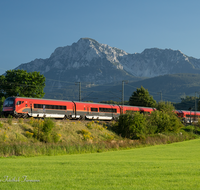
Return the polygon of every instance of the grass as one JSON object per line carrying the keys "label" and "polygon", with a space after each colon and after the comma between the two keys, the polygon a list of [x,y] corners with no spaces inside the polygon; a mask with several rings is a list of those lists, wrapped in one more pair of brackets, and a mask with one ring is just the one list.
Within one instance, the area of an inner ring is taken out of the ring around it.
{"label": "grass", "polygon": [[[60,142],[66,143],[77,142],[81,142],[84,140],[91,140],[94,142],[98,142],[103,140],[112,139],[122,139],[114,133],[108,130],[104,127],[104,123],[102,123],[91,121],[85,122],[66,121],[56,120],[58,121],[54,121],[56,126],[52,131],[58,134],[60,138]],[[0,121],[0,142],[35,142],[34,139],[29,138],[33,135],[30,134],[34,132],[34,127],[36,124],[40,125],[42,121],[37,123],[37,120],[31,119],[25,120],[21,119],[17,119],[7,118],[9,119],[4,119]],[[88,131],[90,135],[88,138],[84,137],[84,133],[80,132],[83,131]],[[4,133],[8,136],[4,137]],[[91,128],[86,127],[91,125]]]}
{"label": "grass", "polygon": [[[27,158],[23,157],[3,158],[0,159],[1,170],[0,171],[0,189],[78,189],[82,190],[87,189],[118,189],[139,189],[157,190],[196,189],[200,189],[200,140],[192,140],[178,143],[154,146],[136,149],[99,153],[87,154],[80,154],[57,156],[50,156],[31,157]],[[23,176],[27,176],[27,180],[39,180],[39,182],[21,182],[24,181]],[[3,176],[8,176],[7,180],[11,182],[5,182],[6,178]],[[20,182],[13,182],[17,180]]]}
{"label": "grass", "polygon": [[[112,127],[112,123],[107,124],[103,122],[95,121],[85,121],[81,122],[54,120],[52,125],[54,125],[53,129],[51,134],[46,134],[49,136],[42,136],[42,132],[41,128],[44,123],[44,120],[37,120],[30,119],[26,120],[20,119],[14,119],[10,118],[8,119],[2,119],[0,122],[0,157],[21,156],[30,156],[53,155],[76,154],[88,153],[101,152],[116,150],[128,149],[138,147],[142,147],[155,145],[162,144],[169,144],[174,142],[178,142],[192,139],[199,138],[200,132],[199,128],[195,129],[194,126],[188,126],[181,129],[181,133],[165,134],[157,134],[140,140],[136,140],[124,139],[114,133],[110,130]],[[46,139],[54,140],[52,141],[43,141]]]}

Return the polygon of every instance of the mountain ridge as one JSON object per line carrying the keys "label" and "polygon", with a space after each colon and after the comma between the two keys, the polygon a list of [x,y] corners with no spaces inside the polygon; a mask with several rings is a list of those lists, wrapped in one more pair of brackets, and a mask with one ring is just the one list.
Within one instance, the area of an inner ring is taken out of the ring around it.
{"label": "mountain ridge", "polygon": [[77,43],[73,43],[71,46],[67,46],[61,47],[56,48],[49,58],[45,59],[36,59],[28,63],[22,64],[15,69],[24,68],[29,71],[40,70],[42,75],[50,71],[48,70],[55,69],[60,69],[60,73],[71,69],[77,69],[87,67],[94,66],[94,62],[97,67],[103,66],[103,64],[97,65],[97,62],[101,62],[104,61],[104,63],[113,67],[116,69],[121,70],[135,77],[153,77],[166,74],[182,73],[186,72],[193,73],[200,73],[200,59],[193,58],[185,55],[179,50],[166,49],[152,48],[145,49],[142,53],[136,53],[132,54],[128,53],[123,50],[113,47],[111,47],[106,44],[102,44],[90,38],[80,38]]}
{"label": "mountain ridge", "polygon": [[[78,82],[85,83],[84,87],[98,85],[103,85],[109,83],[118,83],[124,80],[126,80],[134,82],[139,81],[145,78],[150,78],[167,75],[182,73],[200,74],[200,60],[186,55],[179,50],[152,48],[145,49],[142,53],[129,53],[115,47],[111,47],[106,44],[102,44],[91,38],[80,38],[79,40],[71,45],[56,48],[49,58],[43,59],[36,59],[28,63],[21,64],[16,69],[23,69],[28,71],[26,72],[38,71],[46,77],[46,83],[45,92],[46,94],[54,93],[55,89],[59,90],[70,88],[74,89],[72,83]],[[62,81],[66,81],[70,83],[70,87],[66,84]]]}

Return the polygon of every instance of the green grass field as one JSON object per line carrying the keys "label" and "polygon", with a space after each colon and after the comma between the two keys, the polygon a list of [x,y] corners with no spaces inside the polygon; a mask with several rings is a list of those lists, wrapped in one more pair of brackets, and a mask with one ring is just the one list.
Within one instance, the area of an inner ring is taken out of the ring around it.
{"label": "green grass field", "polygon": [[[104,189],[150,189],[154,190],[181,189],[200,189],[200,140],[192,140],[178,143],[126,150],[100,153],[57,156],[21,157],[5,158],[0,158],[0,189],[73,189]],[[39,182],[27,181],[28,180],[39,180]],[[27,176],[26,179],[22,176]]]}

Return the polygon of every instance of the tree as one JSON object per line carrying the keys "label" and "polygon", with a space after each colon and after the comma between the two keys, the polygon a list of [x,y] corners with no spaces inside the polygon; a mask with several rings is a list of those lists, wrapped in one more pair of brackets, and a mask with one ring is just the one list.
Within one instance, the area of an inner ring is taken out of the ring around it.
{"label": "tree", "polygon": [[129,99],[129,105],[134,106],[152,107],[155,107],[156,103],[157,102],[153,99],[152,95],[151,97],[147,89],[145,89],[142,85],[141,88],[136,88],[138,89],[134,92],[133,93],[131,97]]}
{"label": "tree", "polygon": [[129,138],[132,139],[141,139],[146,137],[149,131],[149,129],[147,126],[147,120],[145,115],[143,114],[138,113],[140,112],[135,112],[135,113],[130,111],[125,114],[120,115],[118,122],[113,126],[113,130],[118,134],[123,137]]}
{"label": "tree", "polygon": [[0,116],[2,114],[3,104],[5,100],[5,97],[0,97]]}
{"label": "tree", "polygon": [[4,97],[6,98],[12,96],[30,97],[35,98],[41,98],[43,97],[45,93],[44,94],[43,90],[45,86],[45,77],[38,72],[31,72],[27,73],[27,71],[21,70],[8,70],[5,75],[1,75],[0,78],[0,97]]}
{"label": "tree", "polygon": [[171,102],[168,102],[162,101],[160,102],[156,105],[156,109],[160,111],[165,112],[171,114],[172,114],[175,109],[175,108]]}
{"label": "tree", "polygon": [[112,128],[117,134],[127,138],[134,139],[144,139],[150,135],[156,134],[159,133],[177,133],[183,126],[180,119],[179,119],[174,111],[173,112],[174,108],[173,105],[169,102],[159,102],[156,107],[157,109],[150,114],[150,116],[139,112],[133,112],[129,111],[119,116],[119,120],[114,124]]}
{"label": "tree", "polygon": [[174,103],[175,108],[178,110],[191,110],[189,109],[195,110],[195,100],[196,98],[196,103],[198,107],[197,110],[200,110],[200,102],[199,104],[200,97],[196,97],[195,99],[195,96],[186,96],[185,98],[181,98],[181,102],[179,103]]}
{"label": "tree", "polygon": [[178,132],[183,125],[182,125],[181,121],[177,116],[175,112],[174,113],[175,108],[171,102],[167,102],[161,101],[163,102],[159,102],[156,106],[156,111],[152,112],[149,118],[149,122],[150,126],[156,126],[157,128],[156,133],[169,132]]}

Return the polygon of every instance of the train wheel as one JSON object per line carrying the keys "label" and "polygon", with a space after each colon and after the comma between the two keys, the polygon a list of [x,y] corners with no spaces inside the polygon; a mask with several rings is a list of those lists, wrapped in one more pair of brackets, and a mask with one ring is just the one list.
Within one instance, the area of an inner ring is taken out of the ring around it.
{"label": "train wheel", "polygon": [[69,116],[65,115],[63,119],[64,120],[70,119],[69,118]]}
{"label": "train wheel", "polygon": [[118,118],[117,117],[113,117],[112,119],[113,121],[117,121]]}

